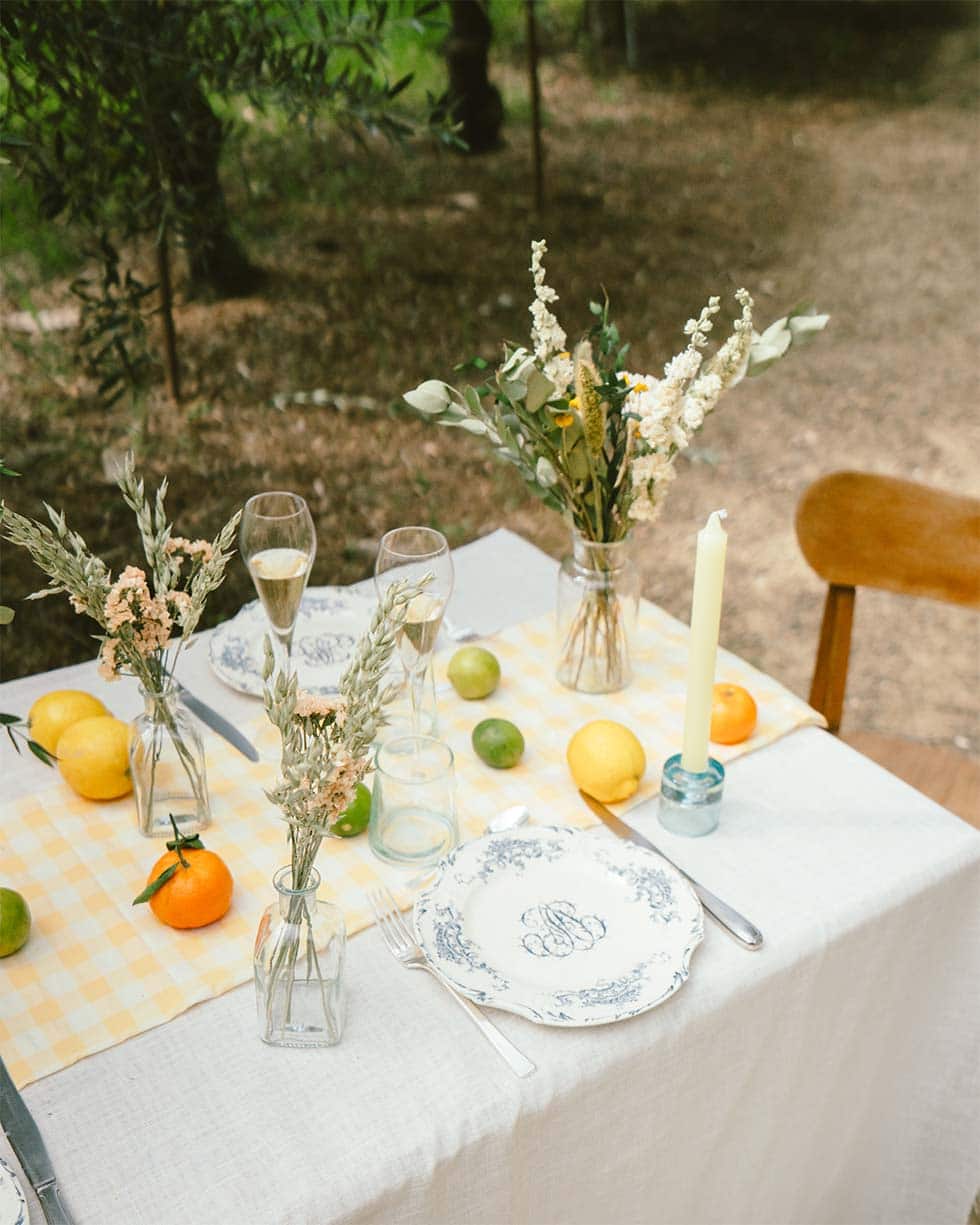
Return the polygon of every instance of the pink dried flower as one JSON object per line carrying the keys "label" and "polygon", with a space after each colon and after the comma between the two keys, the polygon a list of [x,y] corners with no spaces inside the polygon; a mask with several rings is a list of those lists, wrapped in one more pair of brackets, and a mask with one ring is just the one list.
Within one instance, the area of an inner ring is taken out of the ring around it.
{"label": "pink dried flower", "polygon": [[165,552],[170,555],[180,554],[203,564],[212,560],[213,556],[212,544],[202,538],[192,541],[184,537],[169,537],[165,545]]}
{"label": "pink dried flower", "polygon": [[164,597],[151,597],[144,571],[129,565],[113,585],[106,599],[105,610],[106,629],[112,637],[118,638],[127,626],[131,633],[130,643],[142,657],[167,646],[173,623]]}
{"label": "pink dried flower", "polygon": [[183,625],[192,607],[192,599],[188,592],[181,591],[170,591],[164,596],[167,610],[172,619]]}
{"label": "pink dried flower", "polygon": [[363,778],[367,770],[368,758],[354,759],[348,752],[342,752],[335,761],[331,776],[315,796],[315,807],[326,819],[327,823],[333,823],[344,813],[353,801],[357,785]]}
{"label": "pink dried flower", "polygon": [[333,714],[336,724],[341,725],[346,713],[345,704],[341,698],[323,695],[314,695],[302,690],[298,690],[294,715],[299,718],[319,717],[325,718]]}
{"label": "pink dried flower", "polygon": [[101,677],[108,681],[114,681],[120,678],[119,666],[116,656],[117,640],[108,638],[103,641],[99,658],[98,671]]}

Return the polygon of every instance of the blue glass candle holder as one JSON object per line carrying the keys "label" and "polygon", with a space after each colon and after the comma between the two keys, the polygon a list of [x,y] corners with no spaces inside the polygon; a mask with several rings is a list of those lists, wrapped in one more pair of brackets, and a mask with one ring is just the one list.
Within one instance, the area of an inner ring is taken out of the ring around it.
{"label": "blue glass candle holder", "polygon": [[710,834],[718,827],[725,772],[722,764],[709,756],[707,768],[704,772],[690,772],[681,767],[681,754],[675,754],[666,761],[662,774],[658,819],[667,830],[680,835],[694,837]]}

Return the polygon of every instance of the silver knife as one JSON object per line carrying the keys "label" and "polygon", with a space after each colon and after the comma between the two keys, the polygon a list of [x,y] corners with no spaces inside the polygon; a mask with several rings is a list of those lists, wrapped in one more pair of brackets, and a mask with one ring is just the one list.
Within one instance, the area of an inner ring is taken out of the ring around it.
{"label": "silver knife", "polygon": [[259,761],[259,754],[249,740],[229,721],[193,694],[181,682],[176,682],[183,702],[199,719],[251,761],[255,762]]}
{"label": "silver knife", "polygon": [[754,924],[691,877],[641,833],[624,822],[600,801],[580,788],[580,795],[610,830],[620,837],[653,851],[678,871],[691,886],[710,915],[743,945],[754,950],[763,945],[763,934]]}
{"label": "silver knife", "polygon": [[0,1124],[41,1204],[48,1225],[73,1225],[60,1199],[56,1177],[38,1128],[0,1058]]}

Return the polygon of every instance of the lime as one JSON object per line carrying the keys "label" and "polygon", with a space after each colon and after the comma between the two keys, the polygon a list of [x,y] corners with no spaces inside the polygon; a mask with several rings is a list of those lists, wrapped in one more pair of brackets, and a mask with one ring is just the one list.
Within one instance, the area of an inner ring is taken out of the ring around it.
{"label": "lime", "polygon": [[27,941],[30,933],[31,923],[30,911],[26,901],[20,893],[5,887],[0,887],[0,958],[16,953]]}
{"label": "lime", "polygon": [[359,783],[356,789],[355,798],[351,804],[332,827],[332,832],[341,837],[353,837],[363,832],[368,826],[371,808],[371,792],[365,784]]}
{"label": "lime", "polygon": [[499,683],[501,672],[499,662],[492,652],[480,646],[465,646],[456,651],[449,662],[448,671],[448,678],[459,696],[467,700],[475,700],[488,697],[495,691]]}
{"label": "lime", "polygon": [[479,757],[487,764],[495,768],[511,768],[519,762],[524,751],[525,743],[522,733],[511,721],[495,718],[482,720],[474,729],[472,735],[473,748]]}

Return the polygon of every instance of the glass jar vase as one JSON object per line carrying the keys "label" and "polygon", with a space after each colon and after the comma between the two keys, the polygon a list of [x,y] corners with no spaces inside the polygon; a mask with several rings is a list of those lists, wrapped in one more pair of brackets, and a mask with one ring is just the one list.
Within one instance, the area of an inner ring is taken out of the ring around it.
{"label": "glass jar vase", "polygon": [[281,867],[272,879],[278,897],[263,913],[257,934],[253,961],[259,1033],[264,1042],[279,1047],[311,1048],[335,1045],[341,1040],[344,1018],[344,971],[347,930],[341,909],[316,897],[321,875],[312,867],[302,888],[294,888],[292,866]]}
{"label": "glass jar vase", "polygon": [[159,691],[150,691],[140,686],[145,711],[133,721],[129,758],[140,832],[149,837],[173,837],[172,815],[180,833],[191,835],[208,827],[211,821],[203,743],[195,722],[181,701],[179,688],[172,684]]}
{"label": "glass jar vase", "polygon": [[641,580],[631,557],[630,537],[611,543],[594,542],[573,531],[572,553],[563,560],[559,571],[557,616],[559,649],[557,679],[566,687],[585,693],[607,693],[623,689],[632,678],[631,652],[635,638]]}

